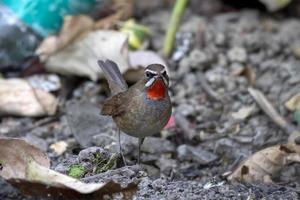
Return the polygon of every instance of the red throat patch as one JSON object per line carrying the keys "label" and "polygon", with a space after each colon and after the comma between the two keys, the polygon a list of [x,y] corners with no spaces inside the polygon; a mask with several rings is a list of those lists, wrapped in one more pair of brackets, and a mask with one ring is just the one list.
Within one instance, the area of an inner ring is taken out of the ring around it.
{"label": "red throat patch", "polygon": [[152,100],[157,100],[161,99],[165,97],[165,91],[166,89],[163,81],[161,80],[156,80],[150,87],[147,91],[147,97],[151,99]]}

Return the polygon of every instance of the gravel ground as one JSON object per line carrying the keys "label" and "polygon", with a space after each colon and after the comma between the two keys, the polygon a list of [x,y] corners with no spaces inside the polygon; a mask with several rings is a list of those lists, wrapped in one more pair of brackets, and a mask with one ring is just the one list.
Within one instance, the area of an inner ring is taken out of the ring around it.
{"label": "gravel ground", "polygon": [[[248,10],[218,14],[208,17],[200,17],[188,10],[185,15],[182,25],[177,35],[175,50],[169,62],[171,85],[170,89],[176,126],[146,140],[142,148],[142,169],[136,166],[119,168],[123,164],[118,162],[113,168],[97,176],[91,172],[81,178],[88,182],[97,182],[97,180],[113,180],[125,184],[133,180],[139,182],[138,189],[134,199],[299,199],[300,183],[300,164],[292,164],[285,167],[275,180],[281,185],[257,183],[249,184],[229,183],[220,178],[223,173],[234,169],[240,161],[255,152],[266,147],[283,143],[287,140],[288,135],[278,128],[258,107],[248,92],[248,88],[252,86],[261,90],[273,104],[280,114],[290,122],[299,127],[293,117],[293,113],[285,108],[284,103],[292,96],[300,92],[300,19],[277,16],[271,16],[252,10]],[[105,86],[86,81],[82,81],[71,94],[71,99],[77,105],[78,111],[62,107],[60,115],[39,126],[35,126],[36,121],[26,118],[3,118],[0,125],[0,135],[15,137],[24,137],[29,142],[48,152],[52,162],[52,168],[66,174],[70,165],[77,163],[83,164],[82,149],[89,153],[83,155],[88,156],[96,148],[85,148],[93,146],[102,147],[97,150],[109,154],[117,152],[116,133],[112,120],[98,116],[98,111],[81,102],[83,96],[98,106],[105,98]],[[153,29],[154,33],[150,45],[156,51],[161,51],[164,31],[171,14],[164,10],[157,10],[142,19],[143,23]],[[136,163],[137,150],[137,140],[122,134],[124,152],[127,164],[132,165]],[[17,190],[0,179],[0,199],[36,199],[22,196]],[[68,143],[68,149],[63,155],[57,156],[48,146],[62,139]],[[78,134],[74,137],[66,122],[68,117],[72,116],[74,128],[87,131],[91,137]],[[79,117],[86,114],[97,116],[97,118],[86,118],[85,124],[78,125]],[[246,118],[239,113],[247,110]],[[22,127],[30,127],[23,131]]]}

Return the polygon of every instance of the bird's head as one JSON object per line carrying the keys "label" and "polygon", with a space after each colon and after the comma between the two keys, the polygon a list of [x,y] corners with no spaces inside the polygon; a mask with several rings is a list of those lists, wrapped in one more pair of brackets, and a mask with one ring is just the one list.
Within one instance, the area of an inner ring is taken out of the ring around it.
{"label": "bird's head", "polygon": [[148,66],[147,66],[144,71],[144,78],[143,76],[145,86],[147,93],[148,98],[155,100],[156,100],[160,99],[164,97],[166,92],[169,85],[169,78],[167,74],[166,70],[164,66],[160,64],[152,64]]}

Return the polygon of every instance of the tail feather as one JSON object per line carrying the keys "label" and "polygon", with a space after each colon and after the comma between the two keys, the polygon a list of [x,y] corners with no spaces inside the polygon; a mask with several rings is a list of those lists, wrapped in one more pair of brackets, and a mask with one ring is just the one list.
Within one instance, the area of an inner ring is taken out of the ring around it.
{"label": "tail feather", "polygon": [[106,60],[105,62],[102,60],[98,60],[98,64],[101,68],[106,79],[107,79],[112,95],[114,95],[124,91],[128,88],[127,84],[124,79],[116,63],[110,60]]}

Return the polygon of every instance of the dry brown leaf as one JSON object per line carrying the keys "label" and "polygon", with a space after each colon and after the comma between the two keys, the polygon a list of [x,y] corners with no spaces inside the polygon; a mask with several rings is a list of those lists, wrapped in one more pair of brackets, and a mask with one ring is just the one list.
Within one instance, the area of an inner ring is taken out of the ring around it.
{"label": "dry brown leaf", "polygon": [[244,107],[243,107],[236,112],[235,112],[231,114],[233,118],[237,120],[241,120],[245,119],[250,116],[253,110],[253,107],[251,106],[246,106]]}
{"label": "dry brown leaf", "polygon": [[0,79],[0,115],[7,115],[26,116],[35,117],[49,115],[54,115],[56,111],[58,102],[54,95],[45,91],[39,89],[35,89],[31,87],[27,81],[22,79],[15,78],[13,79]]}
{"label": "dry brown leaf", "polygon": [[292,111],[299,110],[300,108],[300,93],[298,93],[296,94],[289,99],[285,104],[285,106],[288,110]]}
{"label": "dry brown leaf", "polygon": [[16,178],[21,179],[26,177],[26,164],[29,159],[34,159],[38,163],[46,167],[50,167],[50,162],[46,154],[36,147],[27,143],[23,139],[9,138],[0,138],[0,163],[2,166],[0,172],[0,176],[6,179]]}
{"label": "dry brown leaf", "polygon": [[50,36],[45,39],[44,40],[36,50],[36,54],[41,55],[41,57],[42,61],[43,61],[48,58],[51,54],[55,53],[73,42],[81,36],[87,32],[91,31],[94,27],[94,23],[93,19],[88,16],[84,15],[77,15],[75,16],[65,16],[63,25],[58,36]]}
{"label": "dry brown leaf", "polygon": [[255,85],[256,81],[256,75],[253,69],[249,66],[245,66],[238,68],[234,69],[231,73],[232,76],[241,76],[241,75],[246,77],[250,86],[253,87]]}
{"label": "dry brown leaf", "polygon": [[49,169],[50,164],[49,160],[45,154],[35,147],[26,143],[26,142],[20,139],[4,138],[0,138],[0,164],[2,165],[2,169],[0,172],[0,176],[1,176],[13,185],[20,189],[25,194],[41,196],[67,198],[79,198],[87,197],[90,199],[101,199],[102,195],[107,194],[111,194],[121,192],[125,195],[133,195],[133,193],[136,189],[136,184],[132,183],[123,188],[121,185],[112,181],[103,183],[85,183],[68,176]]}
{"label": "dry brown leaf", "polygon": [[64,141],[59,141],[50,145],[50,149],[52,149],[57,155],[61,155],[67,150],[68,144]]}
{"label": "dry brown leaf", "polygon": [[268,182],[272,182],[272,177],[278,173],[284,166],[290,162],[300,162],[300,155],[296,153],[286,145],[277,145],[275,146],[269,147],[255,153],[242,162],[233,172],[227,179],[231,181],[256,182],[257,181]]}
{"label": "dry brown leaf", "polygon": [[49,71],[67,75],[75,75],[87,77],[95,81],[102,73],[96,61],[100,59],[104,60],[108,59],[112,60],[118,64],[122,73],[128,69],[128,57],[127,34],[115,31],[96,31],[88,33],[82,38],[69,45],[60,51],[56,53],[51,55],[47,60],[45,64],[45,68]]}

